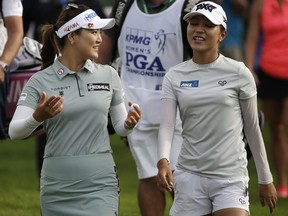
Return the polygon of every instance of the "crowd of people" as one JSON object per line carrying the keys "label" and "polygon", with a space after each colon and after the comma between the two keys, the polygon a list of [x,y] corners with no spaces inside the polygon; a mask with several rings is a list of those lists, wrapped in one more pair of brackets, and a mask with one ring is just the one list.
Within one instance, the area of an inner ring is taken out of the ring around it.
{"label": "crowd of people", "polygon": [[[96,213],[103,215],[118,215],[119,201],[119,189],[117,171],[112,154],[107,127],[109,114],[113,128],[118,135],[127,137],[128,145],[136,165],[138,177],[137,199],[141,216],[163,216],[166,208],[166,189],[170,192],[173,199],[170,215],[215,215],[219,216],[234,215],[249,215],[247,141],[252,153],[258,176],[260,202],[272,212],[277,202],[277,197],[288,198],[287,168],[288,164],[288,68],[285,57],[288,53],[287,31],[288,2],[283,0],[216,0],[212,1],[194,0],[116,0],[108,16],[97,0],[51,1],[50,8],[53,13],[46,12],[42,14],[43,20],[32,17],[28,9],[32,1],[1,0],[2,17],[0,21],[0,84],[1,140],[9,137],[5,133],[5,102],[9,88],[9,68],[21,45],[23,36],[28,31],[31,21],[37,22],[32,35],[43,44],[41,71],[32,76],[22,91],[12,120],[9,126],[10,139],[22,139],[31,135],[41,124],[45,133],[38,139],[41,211],[43,215],[92,215]],[[269,133],[269,151],[265,146],[259,122],[258,105],[263,109]],[[265,151],[271,154],[275,171],[274,181]],[[48,1],[35,0],[34,4],[40,8]]]}

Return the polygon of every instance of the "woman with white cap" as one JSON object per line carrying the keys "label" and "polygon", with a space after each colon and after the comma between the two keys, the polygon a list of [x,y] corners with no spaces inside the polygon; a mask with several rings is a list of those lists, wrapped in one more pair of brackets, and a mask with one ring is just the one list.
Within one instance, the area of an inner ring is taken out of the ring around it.
{"label": "woman with white cap", "polygon": [[81,215],[90,216],[100,215],[111,216],[118,215],[119,195],[119,188],[117,172],[113,158],[107,128],[107,117],[109,111],[114,128],[117,133],[124,136],[130,133],[141,117],[141,109],[129,102],[134,109],[129,110],[128,115],[125,108],[122,89],[119,76],[115,70],[109,66],[96,64],[93,60],[97,59],[99,46],[102,42],[101,35],[101,29],[111,28],[114,24],[114,19],[101,19],[94,11],[83,5],[70,4],[59,16],[55,25],[45,25],[43,29],[43,47],[41,53],[43,62],[42,70],[32,76],[25,86],[21,95],[9,129],[9,134],[12,139],[21,139],[29,136],[42,122],[47,136],[47,141],[41,175],[40,186],[41,209],[42,215],[54,216],[77,216]]}
{"label": "woman with white cap", "polygon": [[[258,122],[256,87],[252,74],[244,64],[221,55],[218,50],[219,44],[227,34],[226,15],[221,6],[209,1],[202,1],[194,6],[190,12],[183,17],[188,22],[187,37],[190,45],[193,50],[193,58],[189,60],[172,67],[164,77],[162,92],[162,111],[158,151],[158,184],[162,189],[175,190],[175,198],[170,212],[171,216],[211,215],[220,216],[239,216],[249,215],[248,180],[249,182],[245,144],[243,140],[244,132],[250,146],[256,166],[258,177],[260,201],[263,206],[267,204],[271,213],[276,206],[277,196],[266,155],[266,152]],[[183,130],[183,139],[182,148],[178,160],[177,167],[172,176],[168,161],[175,120],[177,106],[179,107]]]}

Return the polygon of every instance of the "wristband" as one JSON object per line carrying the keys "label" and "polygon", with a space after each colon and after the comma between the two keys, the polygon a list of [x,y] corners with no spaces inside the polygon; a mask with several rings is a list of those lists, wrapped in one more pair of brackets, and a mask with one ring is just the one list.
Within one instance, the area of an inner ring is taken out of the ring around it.
{"label": "wristband", "polygon": [[0,61],[0,66],[4,69],[2,70],[6,73],[8,70],[8,66],[4,61]]}

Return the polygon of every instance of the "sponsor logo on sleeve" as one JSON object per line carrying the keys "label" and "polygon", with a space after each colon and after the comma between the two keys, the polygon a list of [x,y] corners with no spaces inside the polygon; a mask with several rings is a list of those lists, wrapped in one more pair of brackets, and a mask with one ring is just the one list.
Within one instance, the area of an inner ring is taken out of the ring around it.
{"label": "sponsor logo on sleeve", "polygon": [[19,101],[25,101],[27,97],[27,93],[21,93],[20,98],[19,96]]}

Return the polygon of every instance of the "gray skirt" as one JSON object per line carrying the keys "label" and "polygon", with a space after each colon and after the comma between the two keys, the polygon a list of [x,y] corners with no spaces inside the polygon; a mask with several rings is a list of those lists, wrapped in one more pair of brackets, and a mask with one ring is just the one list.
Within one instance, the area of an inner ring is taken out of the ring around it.
{"label": "gray skirt", "polygon": [[43,216],[114,216],[118,216],[119,200],[119,185],[117,172],[113,158],[111,153],[104,153],[102,154],[98,154],[81,156],[57,157],[45,158],[43,164],[40,182],[40,194],[41,212]]}

